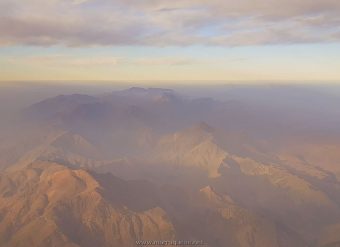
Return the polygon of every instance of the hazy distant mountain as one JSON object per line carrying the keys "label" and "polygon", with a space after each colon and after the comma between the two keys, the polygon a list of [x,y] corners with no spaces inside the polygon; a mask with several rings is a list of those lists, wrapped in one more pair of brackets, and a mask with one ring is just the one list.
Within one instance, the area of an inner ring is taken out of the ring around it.
{"label": "hazy distant mountain", "polygon": [[[340,222],[340,180],[339,157],[340,144],[337,131],[333,129],[338,120],[336,111],[330,120],[317,119],[329,115],[330,110],[319,115],[320,110],[304,105],[292,110],[293,103],[285,102],[284,98],[298,101],[296,95],[289,95],[290,90],[284,91],[274,105],[265,103],[274,99],[265,93],[246,91],[243,97],[234,97],[241,92],[231,90],[225,101],[208,98],[190,98],[169,89],[137,87],[94,96],[76,94],[59,96],[47,99],[27,107],[11,126],[0,134],[0,240],[1,246],[127,246],[135,246],[135,240],[170,239],[202,240],[210,247],[234,246],[238,247],[269,246],[335,246],[340,240],[337,233]],[[306,98],[317,95],[307,92]],[[336,99],[328,101],[327,106]]]}
{"label": "hazy distant mountain", "polygon": [[37,118],[37,120],[50,120],[59,117],[63,116],[63,115],[71,112],[75,109],[81,105],[96,102],[97,100],[96,98],[91,96],[78,94],[74,94],[72,95],[60,95],[56,97],[44,100],[35,104],[31,106],[25,110],[26,116],[32,119]]}

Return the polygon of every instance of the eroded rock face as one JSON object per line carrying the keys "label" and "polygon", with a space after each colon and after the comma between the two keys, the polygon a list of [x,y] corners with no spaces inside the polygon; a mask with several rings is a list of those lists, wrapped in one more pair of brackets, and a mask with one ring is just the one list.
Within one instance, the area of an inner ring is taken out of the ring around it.
{"label": "eroded rock face", "polygon": [[182,167],[192,167],[200,169],[207,173],[209,177],[213,178],[220,176],[219,172],[219,168],[227,155],[227,152],[219,147],[215,142],[213,132],[213,128],[204,123],[200,123],[186,130],[162,137],[156,147],[155,158],[160,162]]}
{"label": "eroded rock face", "polygon": [[293,246],[303,246],[298,238],[294,238],[285,235],[285,231],[279,227],[272,221],[259,216],[241,207],[228,195],[218,193],[212,186],[207,186],[197,191],[189,191],[184,193],[178,188],[168,190],[159,188],[155,185],[144,181],[125,181],[110,174],[105,175],[97,174],[81,169],[72,169],[57,163],[38,161],[16,171],[10,171],[3,173],[0,177],[0,242],[2,246],[16,246],[20,247],[35,246],[89,247],[94,246],[135,246],[135,240],[153,240],[198,239],[203,240],[209,246],[221,246],[229,245],[246,247],[257,246],[281,246],[282,239],[287,238]]}
{"label": "eroded rock face", "polygon": [[162,208],[156,207],[143,211],[137,212],[129,209],[119,202],[108,202],[102,195],[103,189],[89,172],[82,170],[72,170],[56,163],[36,162],[22,170],[1,175],[0,186],[1,195],[0,200],[0,213],[1,217],[0,236],[1,246],[90,246],[135,246],[135,241],[139,239],[175,239],[174,229],[166,213]]}

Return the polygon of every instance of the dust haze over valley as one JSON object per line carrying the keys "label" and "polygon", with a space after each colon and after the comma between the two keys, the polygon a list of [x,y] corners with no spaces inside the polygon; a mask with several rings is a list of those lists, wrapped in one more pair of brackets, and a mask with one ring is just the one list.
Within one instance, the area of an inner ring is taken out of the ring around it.
{"label": "dust haze over valley", "polygon": [[65,247],[120,246],[138,246],[136,241],[173,240],[202,241],[204,246],[215,247],[297,247],[304,246],[327,247],[340,245],[340,109],[339,86],[303,85],[279,85],[171,86],[156,87],[147,85],[119,86],[59,86],[31,84],[9,85],[0,87],[0,246],[10,247],[47,246]]}

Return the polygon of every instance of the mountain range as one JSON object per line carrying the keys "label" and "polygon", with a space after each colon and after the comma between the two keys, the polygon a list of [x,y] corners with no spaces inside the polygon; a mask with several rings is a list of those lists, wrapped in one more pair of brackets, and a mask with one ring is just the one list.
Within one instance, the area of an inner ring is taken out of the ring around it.
{"label": "mountain range", "polygon": [[122,246],[136,246],[136,241],[159,240],[197,240],[210,247],[289,247],[310,246],[321,247],[340,246],[340,165],[340,149],[339,134],[334,126],[338,123],[338,115],[303,106],[292,108],[295,98],[289,99],[278,98],[275,104],[266,104],[266,97],[259,96],[222,100],[210,98],[192,98],[170,89],[133,87],[129,89],[98,95],[69,94],[52,97],[26,107],[8,130],[0,134],[0,245],[8,247],[49,246],[63,247]]}

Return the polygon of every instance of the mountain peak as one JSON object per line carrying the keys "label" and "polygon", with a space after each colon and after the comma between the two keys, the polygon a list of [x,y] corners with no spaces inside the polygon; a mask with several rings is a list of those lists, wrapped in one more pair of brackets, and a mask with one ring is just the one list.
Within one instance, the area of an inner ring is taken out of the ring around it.
{"label": "mountain peak", "polygon": [[192,129],[195,130],[202,132],[212,133],[214,132],[214,128],[205,122],[203,121],[202,121],[198,123],[193,126]]}
{"label": "mountain peak", "polygon": [[147,92],[147,89],[140,87],[132,87],[126,90],[125,91],[133,93],[143,93]]}
{"label": "mountain peak", "polygon": [[210,186],[203,187],[205,188],[200,189],[200,193],[208,202],[218,204],[224,204],[233,203],[233,200],[228,196],[224,195],[220,195],[220,194],[216,192],[214,188]]}
{"label": "mountain peak", "polygon": [[201,193],[207,195],[216,195],[216,193],[214,189],[209,185],[205,187],[204,187],[201,189],[200,190]]}

